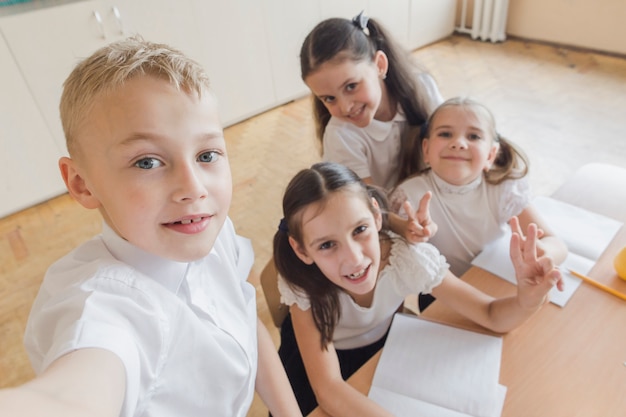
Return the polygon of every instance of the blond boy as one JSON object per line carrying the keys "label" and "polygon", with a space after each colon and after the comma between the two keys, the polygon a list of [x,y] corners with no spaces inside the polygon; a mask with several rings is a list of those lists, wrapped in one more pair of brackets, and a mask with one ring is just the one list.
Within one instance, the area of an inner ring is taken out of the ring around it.
{"label": "blond boy", "polygon": [[253,258],[250,242],[236,235],[227,214],[231,200],[231,173],[215,100],[208,88],[208,78],[198,65],[174,49],[134,37],[104,47],[77,65],[65,82],[60,109],[70,157],[62,157],[58,164],[70,195],[86,208],[99,210],[104,220],[103,232],[54,264],[48,271],[31,312],[25,335],[26,347],[38,377],[24,385],[0,392],[0,415],[119,416],[246,416],[255,388],[275,416],[301,415],[269,335],[257,318],[254,288],[246,280]]}

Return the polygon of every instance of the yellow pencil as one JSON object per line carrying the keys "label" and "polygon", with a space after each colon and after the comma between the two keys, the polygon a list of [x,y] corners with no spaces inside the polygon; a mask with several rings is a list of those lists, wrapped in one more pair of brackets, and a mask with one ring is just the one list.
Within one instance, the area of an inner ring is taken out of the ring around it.
{"label": "yellow pencil", "polygon": [[581,279],[587,283],[605,291],[623,300],[626,300],[626,295],[595,280],[579,273],[569,269],[569,272],[573,275]]}

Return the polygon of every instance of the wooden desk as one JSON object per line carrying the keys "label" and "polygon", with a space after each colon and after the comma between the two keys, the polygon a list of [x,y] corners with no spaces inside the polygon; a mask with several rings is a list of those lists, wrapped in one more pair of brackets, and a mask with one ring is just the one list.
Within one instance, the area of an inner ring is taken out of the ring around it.
{"label": "wooden desk", "polygon": [[[500,382],[508,388],[502,417],[617,417],[626,415],[626,303],[622,300],[583,282],[564,308],[549,303],[519,328],[504,336]],[[622,227],[588,276],[626,294],[626,282],[618,278],[613,268],[613,259],[621,247],[626,246],[626,227]],[[515,290],[513,285],[479,268],[472,268],[462,278],[485,292],[497,297],[513,294]],[[435,302],[421,315],[427,319],[475,330],[481,328],[439,303]],[[365,394],[369,391],[374,371],[380,357],[380,351],[347,381]],[[322,410],[316,409],[308,416],[315,417],[328,416]]]}

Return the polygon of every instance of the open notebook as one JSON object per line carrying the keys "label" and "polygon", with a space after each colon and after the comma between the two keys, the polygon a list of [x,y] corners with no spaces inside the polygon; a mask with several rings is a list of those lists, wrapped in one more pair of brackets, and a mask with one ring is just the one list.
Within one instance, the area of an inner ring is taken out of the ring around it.
{"label": "open notebook", "polygon": [[502,346],[502,338],[469,331],[427,321],[416,317],[398,313],[394,317],[387,340],[375,372],[368,397],[398,417],[430,416],[435,417],[495,417],[501,415],[506,389],[499,381]]}
{"label": "open notebook", "polygon": [[[571,269],[582,274],[587,275],[620,228],[622,223],[610,218],[560,201],[549,197],[540,196],[534,199],[533,204],[556,235],[562,239],[568,247],[569,253],[567,258],[560,266],[566,288],[562,293],[554,287],[550,294],[551,302],[562,307],[566,304],[582,281],[567,271]],[[472,261],[473,265],[478,266],[512,283],[516,283],[514,269],[509,255],[510,229],[505,236],[487,245],[479,255]]]}

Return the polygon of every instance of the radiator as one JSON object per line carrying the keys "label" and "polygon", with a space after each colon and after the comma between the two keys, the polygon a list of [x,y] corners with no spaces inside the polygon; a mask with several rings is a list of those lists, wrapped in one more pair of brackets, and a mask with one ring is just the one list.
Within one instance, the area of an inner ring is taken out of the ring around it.
{"label": "radiator", "polygon": [[508,0],[473,0],[473,14],[471,28],[466,28],[467,9],[469,0],[462,0],[462,4],[460,25],[454,29],[458,32],[471,34],[472,39],[479,39],[483,41],[492,41],[490,42],[504,41],[506,38],[505,30],[508,10]]}

